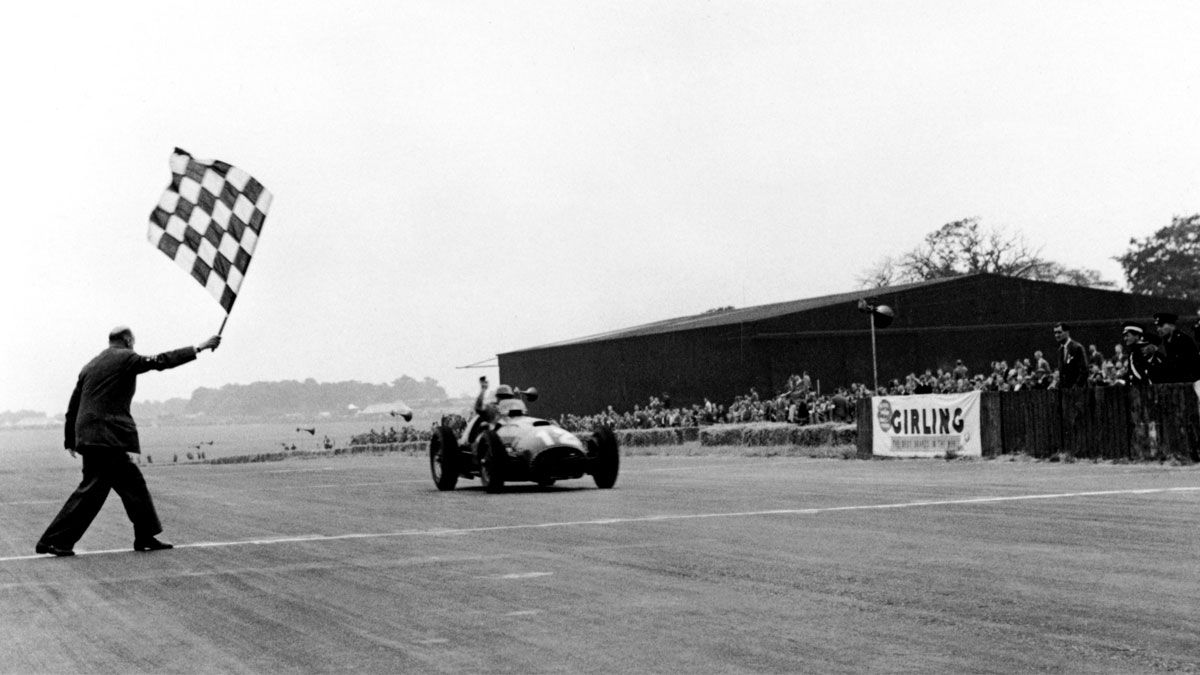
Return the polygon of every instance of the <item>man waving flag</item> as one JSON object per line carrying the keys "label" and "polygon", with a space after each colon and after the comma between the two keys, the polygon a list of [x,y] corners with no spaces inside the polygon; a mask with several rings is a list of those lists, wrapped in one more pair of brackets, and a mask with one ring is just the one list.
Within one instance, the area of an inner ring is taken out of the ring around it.
{"label": "man waving flag", "polygon": [[197,280],[223,307],[228,318],[258,241],[273,196],[263,185],[243,170],[221,161],[197,159],[177,147],[170,157],[172,180],[151,214],[148,235],[148,240]]}

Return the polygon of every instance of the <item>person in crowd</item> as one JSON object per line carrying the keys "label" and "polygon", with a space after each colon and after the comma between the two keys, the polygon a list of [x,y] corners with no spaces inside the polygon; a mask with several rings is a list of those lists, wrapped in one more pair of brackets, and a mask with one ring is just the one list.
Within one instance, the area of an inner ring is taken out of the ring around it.
{"label": "person in crowd", "polygon": [[849,412],[851,405],[848,393],[845,388],[838,388],[831,400],[831,405],[833,421],[840,422],[846,422],[849,418]]}
{"label": "person in crowd", "polygon": [[1200,354],[1193,339],[1185,333],[1177,329],[1178,315],[1170,312],[1159,312],[1154,315],[1157,333],[1163,339],[1160,349],[1162,356],[1162,363],[1153,382],[1158,383],[1186,382],[1193,383],[1200,379]]}
{"label": "person in crowd", "polygon": [[922,376],[915,378],[915,384],[912,390],[913,394],[930,394],[934,393],[933,380],[932,373],[927,370]]}
{"label": "person in crowd", "polygon": [[1155,314],[1156,329],[1162,341],[1160,352],[1161,363],[1154,369],[1152,377],[1155,383],[1190,383],[1200,401],[1200,358],[1195,341],[1185,333],[1177,328],[1178,315],[1170,312],[1160,312]]}
{"label": "person in crowd", "polygon": [[1148,383],[1155,384],[1161,383],[1160,379],[1164,374],[1164,357],[1161,349],[1162,339],[1154,332],[1147,332],[1139,342],[1138,346],[1147,363],[1147,377]]}
{"label": "person in crowd", "polygon": [[1070,337],[1070,326],[1062,321],[1053,326],[1054,337],[1059,344],[1058,386],[1065,389],[1085,386],[1088,375],[1087,357],[1084,346]]}
{"label": "person in crowd", "polygon": [[961,359],[957,359],[953,371],[953,375],[955,379],[965,379],[969,377],[969,368],[965,365]]}
{"label": "person in crowd", "polygon": [[[855,413],[854,399],[875,395],[896,396],[922,392],[943,393],[965,393],[973,390],[996,391],[1016,391],[1059,388],[1065,380],[1060,368],[1052,368],[1041,350],[1036,350],[1033,359],[1017,358],[1012,361],[996,360],[991,362],[990,372],[961,377],[952,370],[926,370],[920,375],[914,372],[881,384],[876,391],[863,383],[853,383],[830,396],[810,391],[806,397],[801,395],[801,375],[790,375],[778,394],[760,394],[756,388],[734,398],[729,405],[715,403],[709,398],[687,407],[665,407],[660,398],[652,396],[648,406],[635,405],[634,412],[617,413],[610,404],[604,412],[589,416],[565,415],[561,420],[562,426],[574,431],[586,431],[601,425],[624,429],[756,422],[760,421],[805,423],[804,408],[808,411],[807,424],[834,421],[852,421]],[[1070,350],[1073,359],[1082,366],[1073,386],[1105,385],[1158,382],[1154,375],[1164,359],[1158,345],[1161,341],[1153,331],[1147,331],[1134,321],[1123,324],[1123,345],[1113,353],[1121,358],[1105,359],[1097,365],[1087,362],[1087,349],[1070,339],[1069,330],[1055,334],[1062,349],[1068,341],[1078,346]],[[1141,379],[1129,377],[1130,361],[1136,358],[1134,367],[1141,375]]]}
{"label": "person in crowd", "polygon": [[72,456],[82,455],[82,481],[38,540],[35,549],[36,553],[63,556],[74,556],[74,547],[101,509],[111,489],[119,495],[134,529],[133,550],[141,552],[170,549],[172,545],[157,538],[162,528],[144,477],[129,455],[140,453],[139,437],[130,409],[138,375],[153,370],[166,370],[194,360],[205,349],[216,350],[222,339],[214,335],[195,346],[189,346],[151,356],[144,356],[134,352],[135,337],[130,327],[118,326],[108,336],[108,347],[83,367],[71,396],[66,414],[64,446]]}
{"label": "person in crowd", "polygon": [[1035,350],[1034,355],[1034,367],[1035,371],[1042,370],[1049,372],[1052,370],[1048,361],[1044,357],[1044,353],[1040,350]]}
{"label": "person in crowd", "polygon": [[1088,345],[1088,361],[1089,365],[1102,368],[1106,357],[1100,351],[1094,343]]}
{"label": "person in crowd", "polygon": [[796,403],[796,410],[793,422],[800,425],[810,424],[812,411],[809,404],[809,398],[806,396],[800,398]]}
{"label": "person in crowd", "polygon": [[1137,386],[1151,384],[1150,374],[1152,364],[1150,360],[1150,352],[1145,348],[1151,343],[1146,340],[1144,327],[1140,323],[1131,321],[1123,323],[1122,328],[1123,353],[1125,358],[1120,371],[1124,383]]}

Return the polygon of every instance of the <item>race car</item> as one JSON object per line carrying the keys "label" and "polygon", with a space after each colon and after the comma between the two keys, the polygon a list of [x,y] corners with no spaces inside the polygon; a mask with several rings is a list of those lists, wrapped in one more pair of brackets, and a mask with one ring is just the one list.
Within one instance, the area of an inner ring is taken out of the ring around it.
{"label": "race car", "polygon": [[487,492],[500,492],[507,482],[530,481],[548,488],[559,480],[575,479],[590,474],[598,488],[609,489],[615,485],[619,469],[619,445],[611,428],[600,427],[584,440],[564,429],[554,421],[528,416],[525,402],[535,401],[538,395],[536,389],[514,390],[516,398],[492,424],[477,414],[471,417],[459,433],[445,419],[435,428],[429,448],[431,474],[436,487],[443,491],[453,490],[459,478],[478,479]]}

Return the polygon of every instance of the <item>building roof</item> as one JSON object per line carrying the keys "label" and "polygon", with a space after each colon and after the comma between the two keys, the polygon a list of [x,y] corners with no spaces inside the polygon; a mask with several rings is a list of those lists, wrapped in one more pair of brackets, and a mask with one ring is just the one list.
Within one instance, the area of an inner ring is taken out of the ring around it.
{"label": "building roof", "polygon": [[669,319],[515,351],[519,352],[681,331],[751,323],[810,310],[856,301],[861,298],[870,298],[918,288],[940,285],[985,276],[999,276],[984,274],[974,274],[849,292],[722,311],[715,311]]}

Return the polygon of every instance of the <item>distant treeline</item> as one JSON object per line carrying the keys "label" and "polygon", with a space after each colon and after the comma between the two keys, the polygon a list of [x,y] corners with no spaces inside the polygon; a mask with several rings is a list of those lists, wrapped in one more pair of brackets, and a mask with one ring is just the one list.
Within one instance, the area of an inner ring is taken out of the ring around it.
{"label": "distant treeline", "polygon": [[427,377],[420,381],[405,375],[389,383],[375,384],[352,381],[322,383],[310,378],[303,381],[256,382],[251,384],[230,384],[217,388],[197,388],[189,399],[176,398],[160,402],[134,403],[132,409],[135,418],[169,417],[199,415],[222,418],[251,417],[269,418],[295,414],[310,416],[326,412],[336,415],[347,414],[350,405],[362,408],[375,404],[401,400],[411,405],[423,401],[441,401],[448,398],[446,391],[435,380]]}
{"label": "distant treeline", "polygon": [[25,410],[18,410],[16,411],[6,411],[0,412],[0,426],[13,425],[28,419],[45,418],[45,413],[39,411]]}

